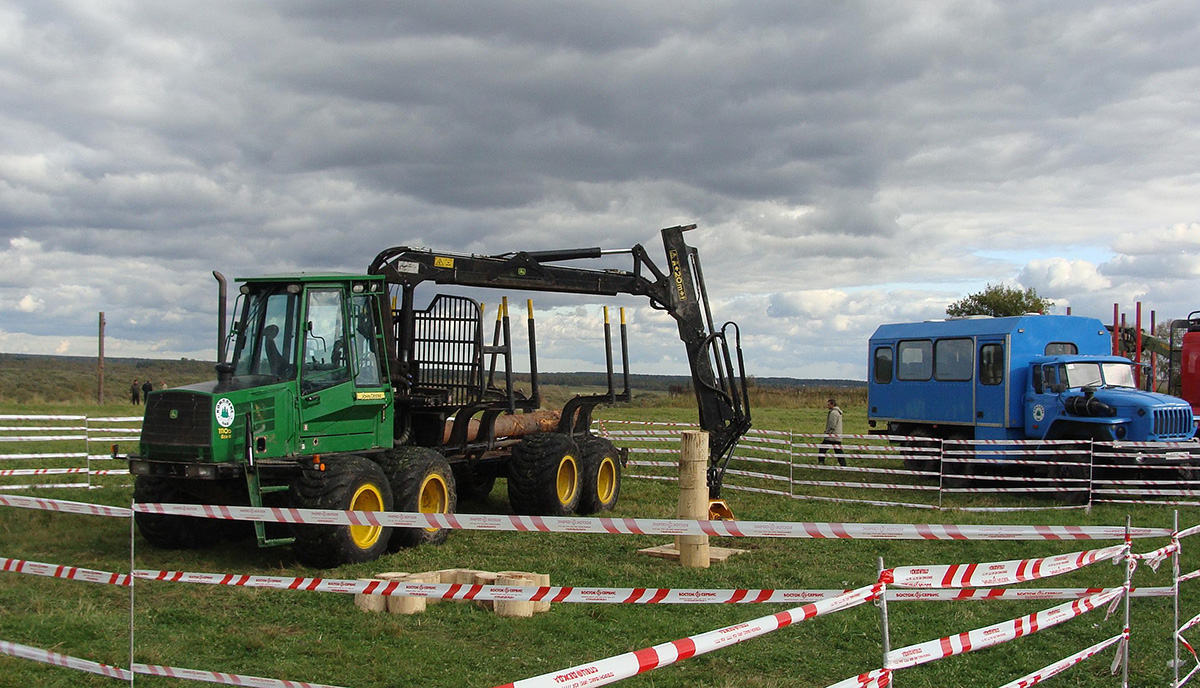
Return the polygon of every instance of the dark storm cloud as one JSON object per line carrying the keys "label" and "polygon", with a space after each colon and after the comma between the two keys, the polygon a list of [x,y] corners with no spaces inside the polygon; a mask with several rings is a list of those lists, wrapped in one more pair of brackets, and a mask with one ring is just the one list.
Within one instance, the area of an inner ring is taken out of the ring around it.
{"label": "dark storm cloud", "polygon": [[[801,360],[821,350],[832,370],[860,369],[863,332],[881,318],[922,317],[984,282],[1027,281],[1062,303],[1090,303],[1116,292],[1169,296],[1196,273],[1168,228],[1194,226],[1200,142],[1199,6],[1165,1],[1077,6],[1053,2],[925,2],[395,3],[378,0],[272,2],[249,5],[143,1],[111,6],[68,0],[0,3],[0,254],[16,267],[0,280],[0,336],[91,331],[96,309],[153,339],[156,352],[210,340],[211,268],[239,275],[300,269],[360,270],[385,246],[416,245],[485,253],[584,245],[623,247],[642,242],[658,257],[657,227],[694,221],[715,309],[747,319],[747,336],[774,371],[813,370],[824,362]],[[580,306],[579,299],[545,296],[547,306]],[[50,282],[72,289],[69,300],[55,295]]]}

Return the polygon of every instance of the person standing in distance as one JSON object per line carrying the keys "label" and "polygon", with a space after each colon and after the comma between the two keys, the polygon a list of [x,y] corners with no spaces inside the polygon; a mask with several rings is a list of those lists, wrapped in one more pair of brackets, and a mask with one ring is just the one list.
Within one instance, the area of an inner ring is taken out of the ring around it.
{"label": "person standing in distance", "polygon": [[842,411],[837,405],[836,398],[828,398],[827,403],[828,411],[825,432],[825,437],[819,450],[818,464],[824,465],[826,452],[831,448],[837,456],[839,465],[846,466],[841,438],[843,431],[843,424]]}

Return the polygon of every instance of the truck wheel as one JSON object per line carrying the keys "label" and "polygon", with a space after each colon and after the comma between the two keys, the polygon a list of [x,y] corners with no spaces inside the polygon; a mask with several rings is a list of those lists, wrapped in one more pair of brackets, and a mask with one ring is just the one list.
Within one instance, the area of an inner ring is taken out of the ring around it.
{"label": "truck wheel", "polygon": [[618,453],[612,442],[604,438],[588,435],[580,444],[580,472],[581,494],[577,512],[581,514],[589,514],[613,510],[619,498],[621,483],[621,467]]}
{"label": "truck wheel", "polygon": [[[392,492],[382,469],[372,461],[358,456],[342,456],[327,458],[324,471],[306,467],[293,483],[289,492],[291,506],[297,508],[363,511],[387,511],[392,509]],[[391,528],[369,525],[298,525],[294,527],[295,541],[293,548],[297,559],[303,564],[317,568],[326,568],[348,563],[366,562],[376,559],[386,551]]]}
{"label": "truck wheel", "polygon": [[513,448],[509,464],[508,493],[510,504],[517,514],[561,516],[573,514],[580,500],[580,476],[577,446],[570,436],[560,433],[543,433],[527,436]]}
{"label": "truck wheel", "polygon": [[[152,546],[165,549],[198,549],[212,546],[221,539],[225,522],[216,519],[135,512],[134,517],[139,532]],[[139,503],[171,503],[196,504],[201,502],[177,486],[173,480],[146,476],[135,476],[133,501]]]}
{"label": "truck wheel", "polygon": [[465,500],[475,502],[485,502],[494,488],[495,482],[495,476],[480,475],[469,469],[464,469],[454,473],[458,496]]}
{"label": "truck wheel", "polygon": [[[456,481],[450,466],[444,457],[434,450],[418,447],[402,447],[384,455],[380,463],[393,493],[395,510],[403,512],[453,514],[457,505]],[[403,547],[412,547],[423,544],[439,544],[445,541],[451,530],[444,528],[395,528],[388,547],[389,551],[396,551]]]}

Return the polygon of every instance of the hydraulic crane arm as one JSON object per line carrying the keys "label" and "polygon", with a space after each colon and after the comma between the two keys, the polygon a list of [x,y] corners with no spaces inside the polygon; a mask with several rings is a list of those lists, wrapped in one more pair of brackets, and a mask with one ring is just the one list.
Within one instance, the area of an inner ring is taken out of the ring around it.
{"label": "hydraulic crane arm", "polygon": [[[739,331],[733,322],[714,328],[697,251],[684,242],[683,233],[696,227],[692,225],[662,229],[668,269],[659,269],[641,245],[617,251],[592,248],[507,253],[489,256],[456,254],[401,246],[382,251],[368,268],[371,274],[383,274],[389,284],[400,286],[405,303],[411,304],[413,288],[424,282],[475,287],[612,296],[623,294],[647,296],[654,308],[666,311],[674,318],[687,353],[697,401],[700,427],[710,433],[710,456],[708,482],[711,498],[718,498],[726,467],[738,440],[749,430],[751,420]],[[626,253],[633,257],[633,270],[592,269],[555,264],[563,261],[599,258],[606,255]]]}

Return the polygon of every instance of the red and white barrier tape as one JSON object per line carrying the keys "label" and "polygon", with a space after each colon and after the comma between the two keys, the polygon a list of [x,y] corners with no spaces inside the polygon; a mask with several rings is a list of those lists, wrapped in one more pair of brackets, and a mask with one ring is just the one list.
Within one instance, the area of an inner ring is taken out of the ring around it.
{"label": "red and white barrier tape", "polygon": [[[707,535],[719,537],[752,537],[821,539],[967,540],[1066,540],[1125,539],[1125,526],[1058,526],[919,524],[878,524],[746,521],[697,521],[678,519],[596,518],[438,513],[352,511],[180,504],[136,503],[132,508],[136,512],[209,518],[304,524],[374,526],[412,528],[442,528],[497,531],[661,535]],[[1171,531],[1163,528],[1136,528],[1129,531],[1133,538],[1170,536]]]}
{"label": "red and white barrier tape", "polygon": [[875,598],[882,588],[876,584],[858,589],[834,598],[813,603],[724,628],[554,672],[505,684],[501,688],[578,688],[584,686],[601,686],[754,638],[798,622],[857,606]]}
{"label": "red and white barrier tape", "polygon": [[[500,586],[408,583],[389,581],[243,575],[135,569],[131,578],[168,582],[350,594],[421,597],[461,600],[545,601],[558,603],[657,604],[737,604],[814,602],[836,597],[851,591],[843,589],[681,589],[659,588],[609,588],[566,586]],[[1104,588],[964,588],[960,589],[887,589],[882,593],[888,601],[954,601],[1077,600],[1102,592]],[[0,558],[0,571],[82,579],[91,582],[128,585],[127,575]],[[1147,587],[1131,589],[1131,597],[1170,597],[1174,592],[1172,587]],[[70,575],[59,575],[50,571],[76,572]]]}
{"label": "red and white barrier tape", "polygon": [[399,581],[335,579],[218,574],[170,571],[134,570],[133,577],[140,579],[171,582],[370,595],[432,598],[461,600],[540,601],[559,603],[654,604],[710,604],[795,603],[820,601],[846,594],[844,590],[613,588],[554,586],[516,586],[408,583]]}
{"label": "red and white barrier tape", "polygon": [[137,674],[166,677],[228,685],[245,686],[256,688],[340,688],[332,685],[297,681],[283,680],[218,672],[212,672],[192,669],[135,663],[132,668],[133,672]]}
{"label": "red and white barrier tape", "polygon": [[[923,589],[889,589],[884,594],[886,601],[969,601],[996,600],[1003,601],[1026,600],[1077,600],[1102,592],[1105,588],[970,588],[937,590]],[[1140,587],[1131,589],[1130,597],[1170,597],[1174,595],[1173,587]]]}
{"label": "red and white barrier tape", "polygon": [[1096,644],[1037,671],[1005,684],[999,688],[1026,688],[1040,683],[1053,676],[1059,674],[1077,664],[1098,654],[1108,648],[1127,640],[1128,636],[1125,632]]}
{"label": "red and white barrier tape", "polygon": [[1122,544],[1100,549],[1052,556],[1043,558],[984,563],[897,567],[883,571],[881,576],[883,583],[908,588],[951,588],[1008,586],[1028,581],[1070,573],[1097,562],[1115,559],[1127,552],[1127,545]]}
{"label": "red and white barrier tape", "polygon": [[826,688],[886,688],[891,685],[891,671],[887,669],[879,669],[854,676],[830,685]]}
{"label": "red and white barrier tape", "polygon": [[9,656],[58,666],[123,680],[129,680],[131,676],[128,670],[89,660],[82,659],[62,654],[7,641],[0,641],[0,654]]}
{"label": "red and white barrier tape", "polygon": [[78,514],[125,518],[132,518],[132,510],[128,508],[60,500],[44,499],[13,495],[0,495],[0,506],[4,506]]}
{"label": "red and white barrier tape", "polygon": [[1173,554],[1180,551],[1180,544],[1177,539],[1173,539],[1171,543],[1150,552],[1138,554],[1133,552],[1129,555],[1132,560],[1146,563],[1153,570],[1157,572],[1159,565]]}
{"label": "red and white barrier tape", "polygon": [[982,649],[1013,640],[1059,624],[1117,600],[1124,592],[1123,587],[1117,587],[1026,616],[978,629],[893,650],[888,653],[885,667],[893,670],[911,667],[952,656]]}
{"label": "red and white barrier tape", "polygon": [[35,575],[113,585],[126,586],[130,584],[130,575],[117,573],[15,559],[0,557],[0,571]]}

